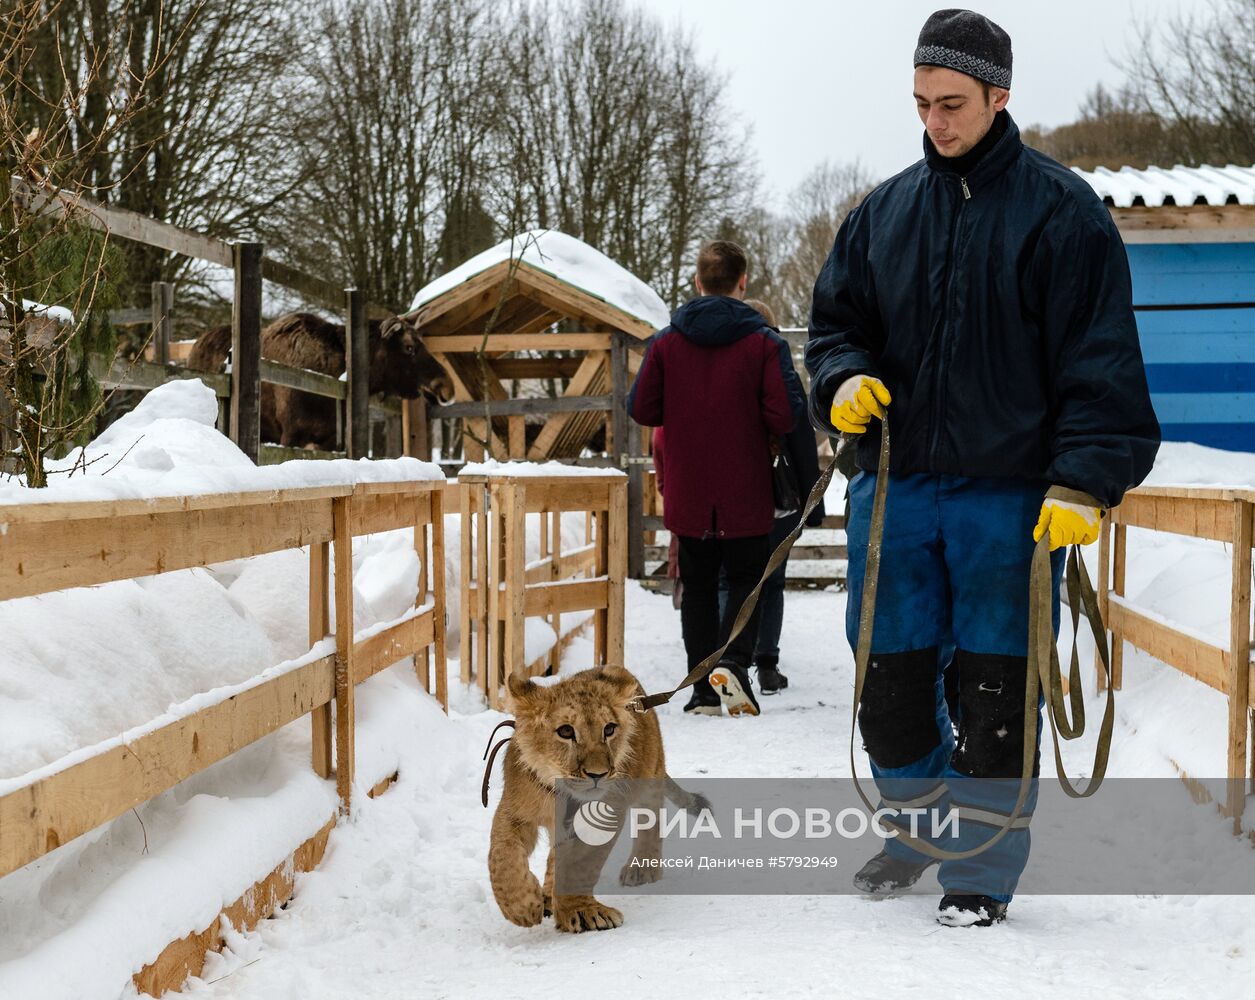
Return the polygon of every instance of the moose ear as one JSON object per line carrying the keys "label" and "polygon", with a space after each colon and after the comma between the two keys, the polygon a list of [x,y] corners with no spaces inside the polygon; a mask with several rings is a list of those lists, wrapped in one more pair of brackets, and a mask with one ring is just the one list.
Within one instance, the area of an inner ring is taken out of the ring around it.
{"label": "moose ear", "polygon": [[533,703],[542,690],[540,686],[533,683],[529,677],[516,672],[511,672],[507,678],[507,690],[516,713],[524,710]]}
{"label": "moose ear", "polygon": [[624,668],[619,666],[606,665],[599,668],[599,674],[602,679],[612,685],[618,697],[625,703],[638,695],[644,693],[636,677]]}
{"label": "moose ear", "polygon": [[393,317],[386,320],[381,324],[380,333],[382,340],[387,341],[397,334],[403,327],[402,322],[397,318]]}

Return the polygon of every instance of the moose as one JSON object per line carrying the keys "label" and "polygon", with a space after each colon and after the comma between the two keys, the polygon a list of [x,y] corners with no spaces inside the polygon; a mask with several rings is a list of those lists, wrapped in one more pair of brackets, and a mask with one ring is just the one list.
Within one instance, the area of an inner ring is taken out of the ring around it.
{"label": "moose", "polygon": [[[413,399],[422,395],[437,403],[451,397],[451,384],[442,367],[423,346],[415,327],[400,316],[369,321],[369,391]],[[345,327],[304,311],[282,316],[262,330],[261,356],[291,366],[338,377],[346,371]],[[336,446],[336,400],[263,382],[261,401],[261,439],[291,447],[333,450]],[[198,337],[186,363],[189,368],[214,373],[222,371],[231,347],[231,330],[228,325],[208,329]]]}

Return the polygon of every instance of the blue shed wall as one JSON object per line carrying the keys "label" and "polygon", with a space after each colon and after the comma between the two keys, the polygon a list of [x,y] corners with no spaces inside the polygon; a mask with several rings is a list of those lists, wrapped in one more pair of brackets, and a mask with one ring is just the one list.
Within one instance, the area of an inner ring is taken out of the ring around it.
{"label": "blue shed wall", "polygon": [[1133,283],[1134,305],[1152,399],[1166,440],[1192,442],[1225,449],[1255,452],[1255,243],[1226,244],[1134,244],[1127,247]]}

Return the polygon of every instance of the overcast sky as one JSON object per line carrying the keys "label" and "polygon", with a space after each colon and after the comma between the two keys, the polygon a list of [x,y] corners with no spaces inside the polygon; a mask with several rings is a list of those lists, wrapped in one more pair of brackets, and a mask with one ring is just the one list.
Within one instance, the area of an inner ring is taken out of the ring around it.
{"label": "overcast sky", "polygon": [[[729,105],[754,127],[753,147],[769,190],[779,198],[821,160],[861,160],[879,180],[920,158],[922,129],[912,102],[912,55],[920,28],[929,14],[945,3],[931,0],[637,0],[672,24],[683,23],[695,32],[701,51],[729,73]],[[985,0],[976,8],[1003,26],[1013,39],[1014,63],[1010,110],[1019,125],[1056,125],[1074,120],[1079,102],[1095,82],[1119,83],[1122,75],[1112,60],[1126,54],[1135,21],[1205,8],[1208,0]]]}

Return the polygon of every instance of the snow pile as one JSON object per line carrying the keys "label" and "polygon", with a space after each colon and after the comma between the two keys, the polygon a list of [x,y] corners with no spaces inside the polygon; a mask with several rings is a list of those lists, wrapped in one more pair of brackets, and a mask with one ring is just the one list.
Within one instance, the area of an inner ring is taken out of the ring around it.
{"label": "snow pile", "polygon": [[1143,485],[1150,486],[1200,486],[1213,488],[1224,487],[1255,490],[1255,453],[1226,451],[1192,443],[1165,442],[1161,445],[1154,467]]}
{"label": "snow pile", "polygon": [[614,469],[571,465],[555,461],[540,463],[513,461],[486,460],[478,463],[468,463],[461,468],[459,476],[482,476],[494,478],[518,477],[589,477],[626,476],[623,472]]}
{"label": "snow pile", "polygon": [[258,467],[214,427],[217,414],[217,396],[198,379],[171,381],[147,394],[139,405],[81,450],[50,466],[50,487],[34,491],[17,482],[0,483],[0,506],[21,503],[136,499],[211,493],[257,491],[368,482],[440,480],[444,475],[435,465],[410,458],[376,461],[369,460],[291,461],[279,465]]}
{"label": "snow pile", "polygon": [[430,283],[417,293],[410,308],[416,309],[482,272],[504,261],[519,260],[525,265],[550,275],[660,329],[670,322],[670,313],[662,299],[648,285],[606,256],[576,238],[551,230],[536,230],[521,234],[479,254]]}

